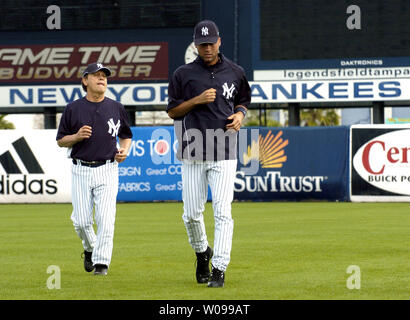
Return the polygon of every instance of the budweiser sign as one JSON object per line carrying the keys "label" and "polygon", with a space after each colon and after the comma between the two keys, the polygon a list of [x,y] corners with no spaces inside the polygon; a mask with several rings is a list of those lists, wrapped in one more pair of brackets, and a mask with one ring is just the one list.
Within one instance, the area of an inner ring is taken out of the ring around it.
{"label": "budweiser sign", "polygon": [[168,79],[168,44],[164,42],[156,42],[154,43],[78,44],[41,45],[19,46],[0,46],[0,84],[4,83],[63,82],[79,82],[84,70],[89,63],[99,61],[112,70],[110,81],[125,82],[131,82],[137,80],[163,80]]}

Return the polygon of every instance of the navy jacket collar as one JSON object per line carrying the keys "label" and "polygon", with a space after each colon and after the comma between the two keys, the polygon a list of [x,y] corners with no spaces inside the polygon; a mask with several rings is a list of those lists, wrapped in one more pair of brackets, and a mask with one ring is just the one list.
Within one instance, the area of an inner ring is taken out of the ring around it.
{"label": "navy jacket collar", "polygon": [[213,68],[217,67],[221,64],[222,64],[225,58],[223,54],[222,53],[218,53],[219,61],[214,65],[209,66],[205,64],[201,57],[198,54],[198,56],[194,61],[202,66],[202,67],[207,68]]}

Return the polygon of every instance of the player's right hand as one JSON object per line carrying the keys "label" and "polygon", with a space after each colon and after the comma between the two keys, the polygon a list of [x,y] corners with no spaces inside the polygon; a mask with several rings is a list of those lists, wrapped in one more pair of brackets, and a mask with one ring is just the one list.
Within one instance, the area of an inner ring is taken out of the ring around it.
{"label": "player's right hand", "polygon": [[210,88],[201,93],[197,98],[198,98],[198,104],[203,104],[210,103],[214,101],[216,97],[216,89]]}
{"label": "player's right hand", "polygon": [[81,140],[90,138],[92,134],[92,127],[87,125],[84,125],[78,130],[77,135],[78,140],[81,141]]}

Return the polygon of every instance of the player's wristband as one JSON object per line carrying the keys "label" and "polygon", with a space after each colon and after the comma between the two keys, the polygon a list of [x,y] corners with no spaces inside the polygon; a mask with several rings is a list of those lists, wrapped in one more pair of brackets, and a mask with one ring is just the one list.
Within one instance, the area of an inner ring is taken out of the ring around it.
{"label": "player's wristband", "polygon": [[245,117],[247,113],[247,109],[244,107],[240,106],[235,109],[235,113],[239,111],[243,113],[244,117]]}

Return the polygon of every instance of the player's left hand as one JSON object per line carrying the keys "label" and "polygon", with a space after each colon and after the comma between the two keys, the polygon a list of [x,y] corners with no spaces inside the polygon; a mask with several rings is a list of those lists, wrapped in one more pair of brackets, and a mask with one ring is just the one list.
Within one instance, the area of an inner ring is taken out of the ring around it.
{"label": "player's left hand", "polygon": [[127,154],[125,149],[124,148],[120,148],[119,150],[118,148],[117,154],[115,156],[115,160],[119,163],[123,162],[127,157]]}
{"label": "player's left hand", "polygon": [[239,131],[241,127],[241,124],[244,118],[244,116],[242,112],[237,112],[227,118],[227,120],[232,120],[232,122],[226,125],[226,130],[233,129],[236,131]]}

